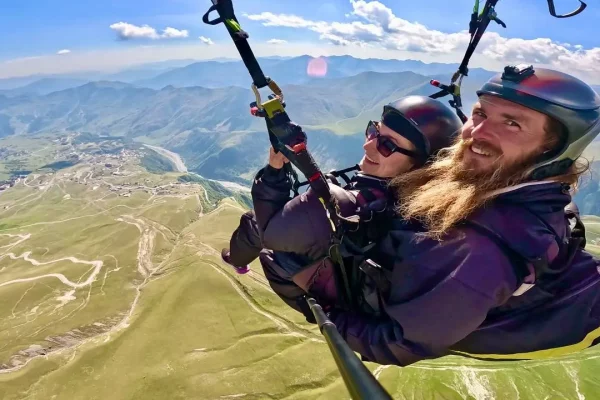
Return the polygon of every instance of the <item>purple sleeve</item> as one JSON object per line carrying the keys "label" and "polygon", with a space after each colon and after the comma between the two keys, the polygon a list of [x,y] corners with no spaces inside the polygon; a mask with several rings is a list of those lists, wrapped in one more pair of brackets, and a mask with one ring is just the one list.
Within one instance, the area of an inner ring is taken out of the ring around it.
{"label": "purple sleeve", "polygon": [[268,166],[256,175],[257,176],[252,187],[252,197],[256,218],[261,234],[262,246],[274,251],[294,253],[316,259],[327,253],[331,232],[331,227],[325,209],[315,194],[309,189],[306,193],[290,198],[291,182],[283,170],[277,170]]}
{"label": "purple sleeve", "polygon": [[[490,310],[506,301],[516,288],[516,280],[508,260],[495,245],[478,237],[479,243],[465,241],[453,242],[461,248],[440,244],[421,255],[422,261],[428,263],[430,268],[421,263],[413,263],[413,268],[430,271],[419,274],[410,273],[411,281],[392,283],[398,285],[410,286],[410,296],[391,297],[385,305],[386,316],[377,318],[343,312],[332,313],[332,319],[352,349],[372,361],[383,364],[407,365],[425,358],[437,357],[445,354],[449,348],[475,330],[485,319]],[[442,251],[459,253],[460,257],[449,255],[443,256]],[[403,264],[399,264],[396,268],[402,268]]]}
{"label": "purple sleeve", "polygon": [[264,232],[273,216],[291,199],[290,193],[292,187],[292,183],[284,169],[276,169],[268,165],[259,171],[255,177],[251,190],[251,193],[256,220],[261,232]]}

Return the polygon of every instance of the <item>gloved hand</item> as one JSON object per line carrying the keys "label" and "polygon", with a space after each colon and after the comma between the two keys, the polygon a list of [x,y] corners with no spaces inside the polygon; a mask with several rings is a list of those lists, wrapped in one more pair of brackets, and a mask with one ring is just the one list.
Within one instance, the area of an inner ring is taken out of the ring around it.
{"label": "gloved hand", "polygon": [[280,152],[276,153],[274,148],[271,146],[269,149],[269,164],[272,168],[277,169],[282,169],[285,163],[289,163],[289,160]]}

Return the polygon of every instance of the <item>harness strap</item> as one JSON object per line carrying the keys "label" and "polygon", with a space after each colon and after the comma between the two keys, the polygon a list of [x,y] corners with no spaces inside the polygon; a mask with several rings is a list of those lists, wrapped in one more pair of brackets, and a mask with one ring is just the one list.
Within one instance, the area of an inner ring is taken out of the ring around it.
{"label": "harness strap", "polygon": [[366,188],[358,191],[356,198],[358,203],[361,208],[366,206],[370,203],[374,202],[380,199],[387,198],[387,193],[381,190],[374,188]]}
{"label": "harness strap", "polygon": [[[344,180],[346,185],[348,185],[351,181],[351,180],[347,175],[348,172],[351,172],[360,170],[359,166],[358,165],[354,165],[354,166],[340,170],[333,170],[327,173],[335,178],[340,177]],[[309,181],[303,181],[305,182],[300,182],[296,184],[297,188],[304,186],[309,184]]]}
{"label": "harness strap", "polygon": [[479,5],[479,0],[476,0],[472,15],[471,14],[470,29],[471,39],[469,45],[457,72],[456,72],[451,82],[455,82],[459,75],[468,76],[468,68],[467,66],[477,46],[489,24],[493,20],[506,28],[506,26],[502,21],[498,19],[494,8],[498,0],[488,0],[485,5],[483,10],[478,17]]}
{"label": "harness strap", "polygon": [[494,8],[498,0],[487,0],[483,10],[479,15],[479,0],[475,0],[473,11],[469,25],[470,41],[462,61],[458,69],[452,77],[450,85],[445,85],[436,80],[429,81],[433,86],[440,87],[440,91],[429,96],[435,99],[448,95],[452,95],[453,99],[449,101],[450,106],[454,109],[461,120],[465,123],[469,119],[462,110],[462,102],[460,88],[463,76],[468,76],[468,64],[478,44],[490,22],[494,21],[506,28],[506,25],[498,18]]}
{"label": "harness strap", "polygon": [[[340,270],[344,283],[344,292],[347,298],[351,298],[346,272],[343,266],[343,260],[339,254],[339,244],[343,235],[343,227],[339,217],[339,209],[336,199],[332,197],[326,179],[306,147],[307,136],[300,126],[292,122],[285,110],[282,91],[274,81],[264,75],[247,41],[248,34],[241,29],[234,12],[232,0],[212,0],[213,4],[203,17],[203,22],[212,25],[224,23],[240,54],[253,80],[252,88],[256,98],[256,102],[250,104],[252,114],[265,119],[266,125],[271,143],[275,150],[285,155],[306,177],[325,209],[335,238],[330,256],[341,266]],[[267,86],[275,93],[267,101],[263,103],[258,89]],[[218,12],[219,18],[209,21],[209,15],[213,10]],[[298,189],[297,179],[292,188],[297,195]],[[294,172],[289,167],[287,172],[294,177]]]}
{"label": "harness strap", "polygon": [[575,224],[571,229],[571,233],[572,237],[581,239],[580,245],[584,250],[586,246],[585,227],[578,214],[570,210],[566,210],[566,217],[569,219],[575,218]]}
{"label": "harness strap", "polygon": [[[264,75],[258,62],[247,40],[249,36],[241,27],[235,15],[233,5],[231,0],[212,0],[213,4],[203,16],[203,22],[210,25],[216,25],[220,23],[224,23],[248,71],[252,78],[254,85],[258,88],[262,88],[268,86],[271,80]],[[216,10],[220,17],[213,20],[209,20],[209,14]]]}
{"label": "harness strap", "polygon": [[574,16],[582,12],[587,6],[587,4],[580,0],[578,0],[580,4],[579,8],[572,12],[562,15],[557,15],[555,10],[554,1],[555,0],[548,0],[549,11],[551,15],[557,18],[566,18]]}

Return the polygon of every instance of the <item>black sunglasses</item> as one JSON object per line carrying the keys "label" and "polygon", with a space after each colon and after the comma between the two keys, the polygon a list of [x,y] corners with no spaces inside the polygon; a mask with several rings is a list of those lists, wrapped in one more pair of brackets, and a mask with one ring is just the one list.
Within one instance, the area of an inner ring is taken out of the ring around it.
{"label": "black sunglasses", "polygon": [[377,121],[370,120],[365,131],[365,135],[368,140],[377,139],[376,147],[379,153],[384,157],[388,157],[395,152],[397,152],[413,158],[418,158],[422,157],[417,153],[400,147],[393,143],[393,141],[381,135],[379,129]]}

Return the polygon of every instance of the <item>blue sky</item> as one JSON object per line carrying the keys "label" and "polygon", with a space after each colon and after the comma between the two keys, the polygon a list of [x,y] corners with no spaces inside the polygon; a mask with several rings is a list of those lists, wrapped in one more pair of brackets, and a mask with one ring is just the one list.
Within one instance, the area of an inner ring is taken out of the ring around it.
{"label": "blue sky", "polygon": [[[32,0],[28,1],[4,0],[0,17],[0,77],[35,72],[60,72],[61,65],[64,70],[91,69],[96,56],[99,69],[117,68],[142,62],[181,58],[237,57],[222,26],[214,27],[203,24],[200,17],[211,4],[209,0],[53,0]],[[474,0],[431,0],[424,2],[401,0],[308,0],[296,1],[234,0],[237,16],[261,55],[281,54],[286,55],[302,54],[311,49],[327,54],[351,54],[356,56],[390,58],[416,58],[428,62],[436,60],[458,62],[465,48],[464,37],[458,33],[467,28]],[[508,24],[507,30],[492,23],[473,64],[492,68],[509,61],[536,58],[539,64],[553,63],[565,68],[578,68],[582,74],[600,82],[600,61],[600,37],[596,26],[600,20],[600,4],[588,0],[588,8],[580,15],[567,19],[556,19],[549,15],[546,0],[498,0],[498,16]],[[577,0],[554,0],[559,12],[571,11],[578,5]],[[145,25],[149,26],[145,31],[126,40],[118,39]],[[267,44],[270,39],[286,40],[277,44]],[[174,28],[168,35],[163,34],[167,27]],[[70,50],[62,55],[55,54],[61,50]]]}

